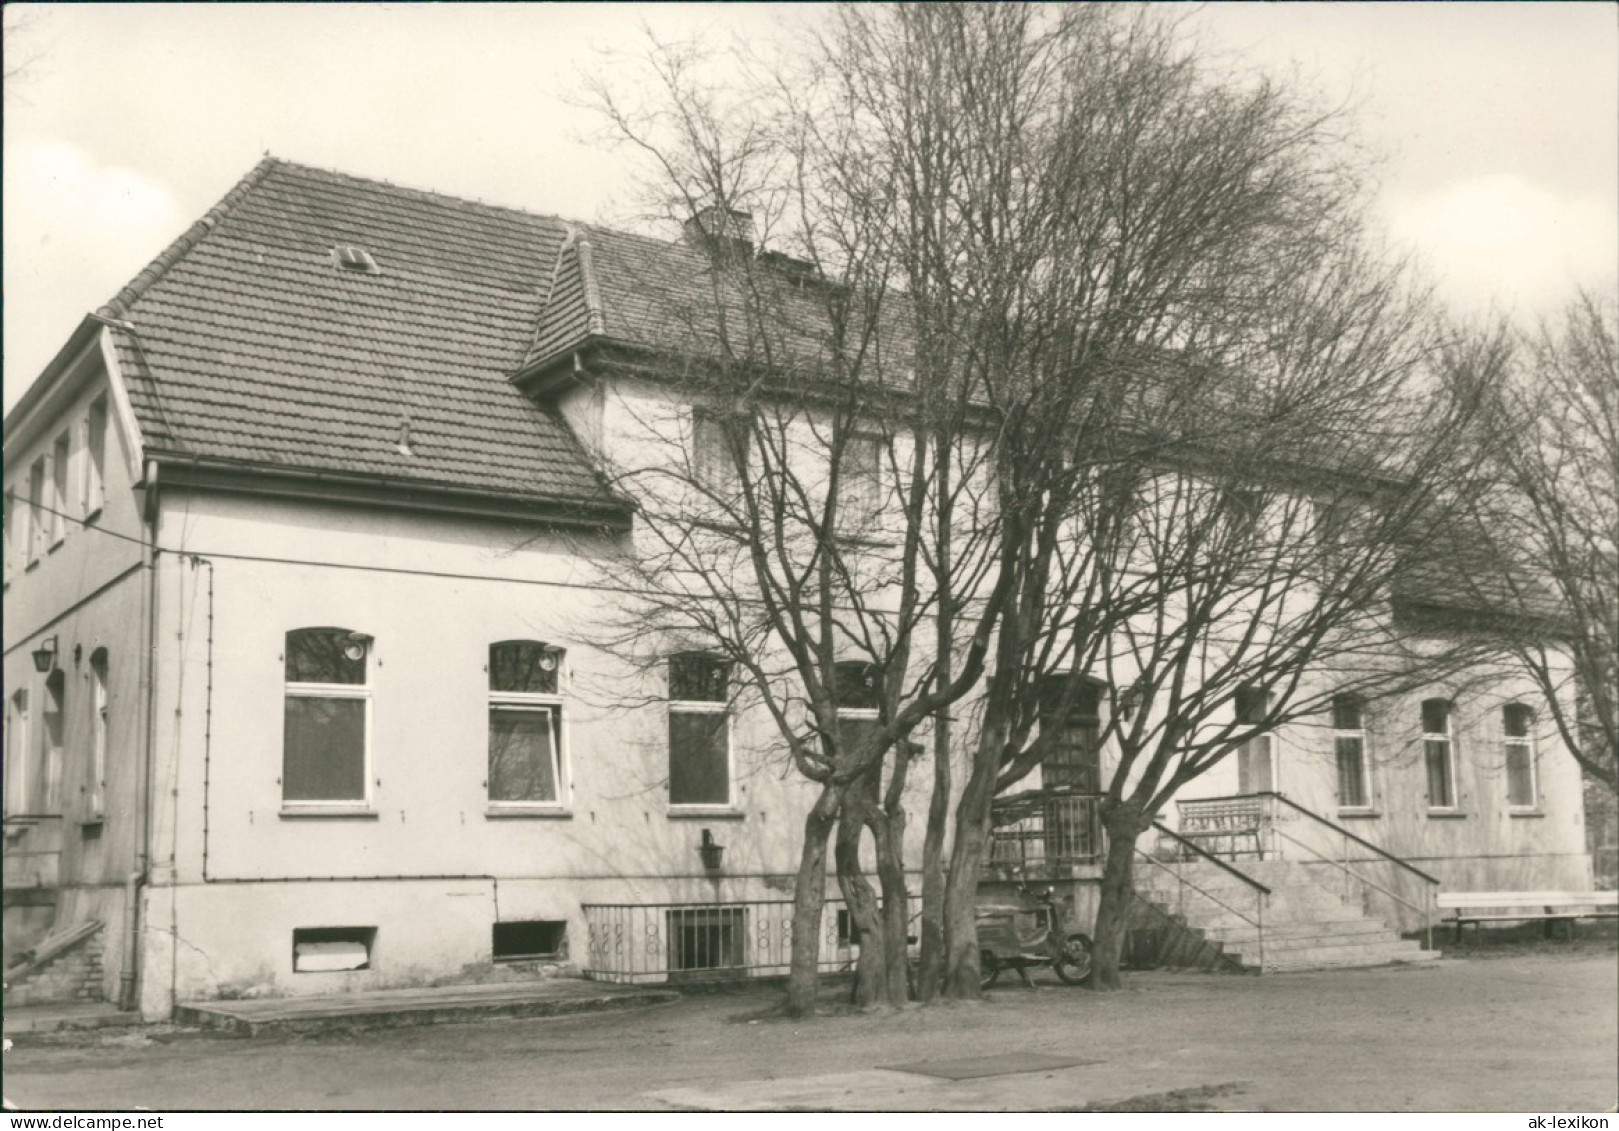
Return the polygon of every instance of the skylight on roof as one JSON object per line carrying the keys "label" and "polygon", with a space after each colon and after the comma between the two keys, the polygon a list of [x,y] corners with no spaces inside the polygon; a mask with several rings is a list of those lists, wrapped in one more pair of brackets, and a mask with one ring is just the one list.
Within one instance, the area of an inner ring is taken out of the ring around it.
{"label": "skylight on roof", "polygon": [[332,257],[335,264],[340,270],[365,274],[380,274],[380,269],[372,256],[365,249],[355,246],[340,245],[332,248]]}

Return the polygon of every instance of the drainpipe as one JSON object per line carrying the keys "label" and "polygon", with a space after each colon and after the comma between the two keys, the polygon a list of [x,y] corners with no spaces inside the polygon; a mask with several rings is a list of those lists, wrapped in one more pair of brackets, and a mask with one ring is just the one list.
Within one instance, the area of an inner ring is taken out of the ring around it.
{"label": "drainpipe", "polygon": [[158,529],[157,516],[158,463],[148,459],[143,478],[146,485],[143,506],[149,532],[146,549],[147,585],[142,600],[146,644],[141,661],[141,723],[142,745],[137,762],[135,797],[137,867],[125,879],[125,931],[119,993],[119,1008],[126,1010],[138,1008],[140,987],[141,888],[148,878],[151,855],[151,789],[153,752],[155,745],[155,677],[157,646],[156,610],[157,594]]}

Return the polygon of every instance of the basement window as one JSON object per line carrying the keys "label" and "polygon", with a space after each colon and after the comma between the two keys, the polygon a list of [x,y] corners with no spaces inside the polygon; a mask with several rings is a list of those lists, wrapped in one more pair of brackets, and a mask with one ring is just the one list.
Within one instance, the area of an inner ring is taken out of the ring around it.
{"label": "basement window", "polygon": [[367,250],[355,246],[341,245],[333,248],[331,253],[334,263],[340,270],[360,274],[380,274],[380,269],[375,260]]}
{"label": "basement window", "polygon": [[293,930],[293,969],[295,973],[344,971],[369,969],[377,931],[375,927],[323,927],[319,928],[298,928]]}
{"label": "basement window", "polygon": [[494,923],[492,930],[492,957],[495,962],[561,958],[566,956],[566,921],[513,921]]}

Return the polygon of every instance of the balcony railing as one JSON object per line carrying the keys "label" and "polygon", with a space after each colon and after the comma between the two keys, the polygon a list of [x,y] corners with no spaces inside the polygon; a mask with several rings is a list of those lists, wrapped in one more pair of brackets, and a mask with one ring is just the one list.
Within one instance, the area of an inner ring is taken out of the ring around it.
{"label": "balcony railing", "polygon": [[1273,827],[1274,806],[1272,794],[1249,794],[1177,802],[1179,835],[1214,856],[1229,860],[1247,856],[1262,859],[1276,855]]}
{"label": "balcony railing", "polygon": [[4,819],[3,881],[5,890],[49,889],[58,887],[62,832],[62,818],[58,815],[8,815]]}
{"label": "balcony railing", "polygon": [[1099,812],[1100,795],[1051,790],[1033,790],[998,798],[992,803],[992,831],[989,866],[1023,868],[1088,864],[1101,860],[1104,847]]}
{"label": "balcony railing", "polygon": [[[588,904],[583,907],[588,933],[588,949],[582,973],[594,980],[625,983],[721,981],[736,978],[786,975],[790,968],[793,903],[787,900],[702,904]],[[851,967],[858,953],[857,934],[842,900],[828,900],[822,910],[819,970],[834,973]],[[911,912],[913,921],[917,907],[913,897]]]}

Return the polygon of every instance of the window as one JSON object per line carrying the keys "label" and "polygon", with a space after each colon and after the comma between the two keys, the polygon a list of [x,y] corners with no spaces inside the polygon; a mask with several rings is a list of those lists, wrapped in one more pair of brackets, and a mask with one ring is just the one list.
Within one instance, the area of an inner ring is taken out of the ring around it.
{"label": "window", "polygon": [[46,699],[42,716],[44,749],[43,766],[43,794],[41,814],[61,814],[61,784],[65,729],[66,691],[66,676],[62,668],[52,670],[46,681]]}
{"label": "window", "polygon": [[[1259,733],[1241,743],[1238,749],[1238,792],[1244,794],[1274,791],[1275,781],[1272,735]],[[1242,688],[1236,692],[1234,704],[1236,722],[1242,730],[1264,724],[1270,709],[1268,693],[1259,688]]]}
{"label": "window", "polygon": [[[1042,734],[1055,727],[1052,744],[1040,765],[1043,788],[1087,794],[1100,794],[1100,703],[1102,686],[1088,680],[1071,690],[1072,676],[1057,673],[1043,681],[1040,705],[1040,723]],[[1098,833],[1090,818],[1092,809],[1079,807],[1072,799],[1055,798],[1045,801],[1042,814],[1045,856],[1050,861],[1090,857],[1100,846]],[[1066,717],[1058,724],[1064,698],[1073,691]]]}
{"label": "window", "polygon": [[749,424],[745,417],[725,416],[700,408],[693,411],[693,435],[692,472],[701,486],[721,496],[734,494],[741,489],[743,471],[747,465]]}
{"label": "window", "polygon": [[30,563],[36,561],[44,552],[49,531],[47,519],[46,482],[46,462],[43,457],[34,462],[30,469],[29,484],[29,505],[27,541],[27,555]]}
{"label": "window", "polygon": [[1519,704],[1509,704],[1503,708],[1502,719],[1507,784],[1508,806],[1515,809],[1534,809],[1538,803],[1533,733],[1534,713],[1529,707]]}
{"label": "window", "polygon": [[[875,739],[882,728],[879,712],[882,693],[882,673],[875,663],[855,660],[834,663],[833,697],[838,717],[838,742],[845,756],[859,752]],[[875,778],[869,778],[869,784],[875,787]]]}
{"label": "window", "polygon": [[561,702],[559,687],[564,650],[537,641],[515,640],[496,643],[489,647],[489,700],[488,801],[498,805],[558,805],[561,800]]}
{"label": "window", "polygon": [[293,930],[293,971],[299,973],[362,970],[370,967],[377,931],[375,927],[323,927],[319,928],[298,928]]}
{"label": "window", "polygon": [[1339,807],[1347,809],[1369,808],[1371,804],[1362,701],[1354,695],[1335,696],[1331,704]]}
{"label": "window", "polygon": [[15,492],[8,490],[4,496],[4,579],[8,584],[18,566],[20,558],[17,530],[18,515]]}
{"label": "window", "polygon": [[838,508],[840,527],[854,534],[877,515],[882,501],[882,480],[881,467],[882,441],[880,437],[854,433],[844,439],[840,458]]}
{"label": "window", "polygon": [[1427,801],[1429,809],[1454,809],[1457,805],[1454,775],[1454,747],[1451,730],[1452,706],[1447,700],[1431,699],[1423,702],[1421,706],[1424,752],[1427,780]]}
{"label": "window", "polygon": [[69,433],[64,433],[54,442],[52,462],[52,487],[50,495],[50,543],[53,547],[64,540],[67,527],[67,513],[71,497],[71,445]]}
{"label": "window", "polygon": [[747,911],[745,907],[670,908],[665,912],[668,944],[668,967],[672,981],[682,972],[732,970],[746,967]]}
{"label": "window", "polygon": [[1254,534],[1264,510],[1264,498],[1258,490],[1226,486],[1221,489],[1219,501],[1221,512],[1236,539],[1244,539]]}
{"label": "window", "polygon": [[30,726],[28,690],[20,689],[8,699],[5,740],[4,810],[7,815],[25,814],[32,811],[29,793]]}
{"label": "window", "polygon": [[[1100,686],[1088,681],[1081,684],[1075,692],[1067,714],[1042,763],[1042,781],[1045,788],[1068,789],[1084,793],[1100,793]],[[1055,726],[1072,678],[1064,673],[1047,677],[1043,685],[1040,703],[1040,722],[1042,731]]]}
{"label": "window", "polygon": [[290,630],[285,637],[285,685],[283,799],[287,804],[330,804],[363,805],[368,802],[371,690],[369,684],[371,637],[342,628],[322,627]]}
{"label": "window", "polygon": [[495,962],[562,958],[566,956],[566,921],[509,921],[492,924],[492,957]]}
{"label": "window", "polygon": [[669,663],[669,778],[670,804],[676,806],[695,805],[728,806],[731,802],[730,779],[730,723],[727,707],[731,663],[717,657],[694,653],[673,656]]}
{"label": "window", "polygon": [[108,423],[106,397],[99,397],[91,405],[85,422],[84,441],[85,460],[82,488],[82,511],[87,521],[102,511],[105,500],[105,457]]}
{"label": "window", "polygon": [[105,784],[109,721],[108,654],[106,648],[97,648],[90,656],[92,692],[91,744],[89,774],[87,789],[87,818],[100,821],[105,815]]}

